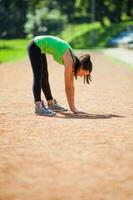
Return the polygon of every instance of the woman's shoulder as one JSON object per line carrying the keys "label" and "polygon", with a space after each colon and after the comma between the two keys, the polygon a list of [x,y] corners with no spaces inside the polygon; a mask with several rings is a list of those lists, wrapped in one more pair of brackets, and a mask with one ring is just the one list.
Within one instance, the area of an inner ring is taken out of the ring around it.
{"label": "woman's shoulder", "polygon": [[69,49],[64,53],[63,58],[63,59],[65,66],[69,65],[73,65],[74,63],[74,59],[70,49]]}

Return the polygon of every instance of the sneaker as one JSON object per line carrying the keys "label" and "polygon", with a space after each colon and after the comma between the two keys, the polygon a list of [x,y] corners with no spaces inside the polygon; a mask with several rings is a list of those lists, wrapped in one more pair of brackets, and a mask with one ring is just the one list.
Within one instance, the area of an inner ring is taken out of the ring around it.
{"label": "sneaker", "polygon": [[35,107],[35,114],[43,116],[54,116],[56,113],[46,108],[45,104],[44,104],[42,100],[41,102],[37,103]]}
{"label": "sneaker", "polygon": [[48,109],[52,111],[59,112],[67,111],[67,109],[62,107],[62,106],[59,105],[55,99],[53,99],[53,104],[49,105],[51,104],[48,104]]}

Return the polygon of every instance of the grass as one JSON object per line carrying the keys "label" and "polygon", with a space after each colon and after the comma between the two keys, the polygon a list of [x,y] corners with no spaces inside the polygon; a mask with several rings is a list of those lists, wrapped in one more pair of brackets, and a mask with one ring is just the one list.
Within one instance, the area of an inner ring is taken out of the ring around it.
{"label": "grass", "polygon": [[24,57],[25,57],[27,52],[26,51],[27,40],[25,39],[12,39],[10,40],[0,40],[0,63],[12,61],[16,61]]}
{"label": "grass", "polygon": [[[130,25],[132,25],[133,27],[133,22],[129,22],[125,21],[126,22],[112,24],[106,23],[106,26],[103,27],[99,22],[91,23],[92,24],[87,23],[81,24],[67,24],[63,31],[58,35],[60,37],[66,40],[71,44],[73,48],[78,49],[101,49],[107,47],[108,42],[112,37],[125,29]],[[27,49],[26,48],[28,40],[24,39],[14,39],[10,40],[0,40],[0,63],[5,62],[17,61],[18,60],[25,57],[27,53]]]}
{"label": "grass", "polygon": [[98,22],[91,24],[86,23],[84,24],[78,25],[74,24],[72,25],[68,25],[60,35],[63,39],[67,40],[72,46],[73,48],[78,49],[90,49],[88,48],[94,49],[98,49],[107,47],[108,42],[111,38],[127,28],[127,27],[131,25],[133,26],[133,22],[129,22],[125,21],[127,22],[117,23],[111,25],[107,23],[105,27],[101,26],[102,25]]}
{"label": "grass", "polygon": [[87,32],[92,30],[92,29],[96,27],[98,28],[100,25],[101,24],[97,23],[89,25],[86,23],[82,24],[77,24],[79,25],[75,24],[71,24],[67,25],[60,35],[60,37],[61,37],[69,42],[73,41],[76,37],[79,37]]}

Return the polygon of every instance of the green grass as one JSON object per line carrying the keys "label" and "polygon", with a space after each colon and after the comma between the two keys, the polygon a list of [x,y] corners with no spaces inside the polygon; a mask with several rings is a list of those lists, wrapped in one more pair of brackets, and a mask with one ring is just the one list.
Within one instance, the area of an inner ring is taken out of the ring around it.
{"label": "green grass", "polygon": [[127,22],[117,23],[111,25],[108,23],[107,22],[105,27],[101,26],[101,24],[97,22],[92,24],[85,23],[85,24],[78,25],[74,24],[72,25],[68,25],[60,35],[63,39],[67,40],[72,46],[73,48],[78,49],[90,49],[88,48],[95,49],[99,49],[107,47],[107,44],[108,42],[111,38],[127,28],[130,24],[131,25],[133,26],[133,22],[129,22],[125,21]]}
{"label": "green grass", "polygon": [[100,24],[98,23],[93,24],[89,25],[85,23],[83,24],[78,24],[80,25],[75,24],[71,24],[67,25],[60,35],[60,37],[61,37],[69,42],[73,41],[76,37],[79,37],[89,31],[90,31],[95,28],[99,28],[100,26]]}
{"label": "green grass", "polygon": [[27,40],[25,39],[12,39],[10,40],[0,40],[0,63],[12,61],[16,61],[24,57],[25,57],[27,52],[26,53]]}
{"label": "green grass", "polygon": [[[67,24],[63,31],[58,36],[66,40],[71,44],[73,48],[78,49],[99,49],[104,48],[106,47],[109,40],[115,35],[122,31],[131,24],[133,27],[133,22],[127,22],[117,23],[111,25],[107,22],[105,27],[102,27],[100,23],[98,22],[93,23],[75,24]],[[14,39],[10,40],[0,40],[0,63],[5,62],[9,62],[13,61],[13,62],[25,57],[27,53],[27,46],[28,40],[24,39]]]}

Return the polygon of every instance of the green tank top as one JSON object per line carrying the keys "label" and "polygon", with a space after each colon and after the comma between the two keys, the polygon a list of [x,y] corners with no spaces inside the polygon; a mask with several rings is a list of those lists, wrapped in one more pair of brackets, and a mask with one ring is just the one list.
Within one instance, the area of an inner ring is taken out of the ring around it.
{"label": "green tank top", "polygon": [[35,44],[41,49],[41,53],[47,53],[53,56],[54,60],[56,60],[58,63],[63,64],[63,56],[65,52],[69,49],[70,49],[73,56],[74,62],[75,60],[75,56],[74,52],[72,48],[69,44],[69,43],[59,38],[53,36],[49,36],[45,35],[46,36],[36,36],[34,39]]}

